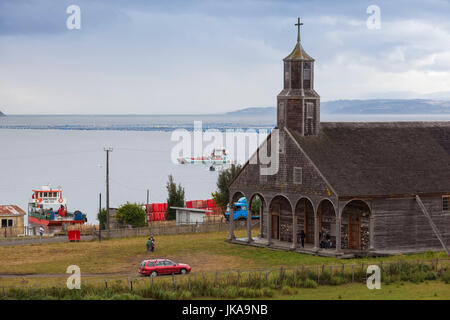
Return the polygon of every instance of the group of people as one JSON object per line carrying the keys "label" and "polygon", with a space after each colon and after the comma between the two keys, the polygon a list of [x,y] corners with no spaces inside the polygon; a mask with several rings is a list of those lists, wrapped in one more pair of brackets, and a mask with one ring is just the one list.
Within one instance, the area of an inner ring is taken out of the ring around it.
{"label": "group of people", "polygon": [[152,235],[146,242],[147,252],[149,251],[154,252],[155,248],[155,241]]}
{"label": "group of people", "polygon": [[320,242],[320,248],[332,248],[332,243],[330,234],[329,234],[327,230],[324,235],[321,232],[320,235],[319,235],[321,239]]}
{"label": "group of people", "polygon": [[[325,234],[320,233],[319,235],[320,241],[320,248],[332,248],[332,244],[331,237],[328,231],[326,231]],[[301,245],[303,249],[304,247],[305,240],[306,236],[306,233],[303,231],[305,230],[301,230],[299,236],[300,234]]]}

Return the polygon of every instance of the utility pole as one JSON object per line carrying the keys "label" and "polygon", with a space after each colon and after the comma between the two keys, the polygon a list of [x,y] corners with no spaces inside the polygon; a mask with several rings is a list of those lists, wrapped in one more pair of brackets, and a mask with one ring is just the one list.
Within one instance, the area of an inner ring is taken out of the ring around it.
{"label": "utility pole", "polygon": [[109,232],[110,228],[110,221],[109,202],[109,153],[113,151],[113,148],[111,147],[105,147],[104,150],[106,153],[106,217],[107,219],[106,224],[106,228]]}
{"label": "utility pole", "polygon": [[[99,219],[101,216],[101,192],[99,195]],[[101,242],[101,224],[99,220],[99,242]]]}
{"label": "utility pole", "polygon": [[147,189],[147,194],[146,209],[146,222],[148,226],[149,220],[149,189]]}

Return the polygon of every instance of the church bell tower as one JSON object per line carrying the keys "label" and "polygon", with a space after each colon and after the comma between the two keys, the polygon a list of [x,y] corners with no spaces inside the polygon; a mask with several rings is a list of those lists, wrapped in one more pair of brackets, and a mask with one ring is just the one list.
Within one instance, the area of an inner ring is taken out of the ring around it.
{"label": "church bell tower", "polygon": [[286,126],[289,130],[294,130],[304,136],[315,135],[319,134],[320,124],[320,97],[314,90],[314,59],[305,52],[301,44],[300,37],[300,27],[302,24],[299,17],[296,25],[298,28],[298,33],[296,46],[293,50],[287,57],[283,59],[284,65],[284,85],[283,90],[277,95],[277,127],[281,129]]}

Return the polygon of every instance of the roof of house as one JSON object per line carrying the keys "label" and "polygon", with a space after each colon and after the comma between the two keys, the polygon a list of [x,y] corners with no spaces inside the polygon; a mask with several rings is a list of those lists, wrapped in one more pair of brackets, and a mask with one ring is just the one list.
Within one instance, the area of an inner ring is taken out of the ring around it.
{"label": "roof of house", "polygon": [[427,122],[351,123],[347,122],[331,123],[322,122],[319,136],[303,136],[297,131],[289,130],[297,142],[338,194],[340,196],[359,196],[396,195],[438,193],[450,193],[450,121],[446,122]]}
{"label": "roof of house", "polygon": [[15,205],[0,205],[0,216],[14,216],[25,215],[25,212],[19,207]]}

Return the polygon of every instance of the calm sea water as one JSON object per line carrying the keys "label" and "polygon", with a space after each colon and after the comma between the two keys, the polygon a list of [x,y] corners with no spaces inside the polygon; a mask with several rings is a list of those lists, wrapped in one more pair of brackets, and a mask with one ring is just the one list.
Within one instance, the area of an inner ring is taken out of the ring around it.
{"label": "calm sea water", "polygon": [[[166,185],[169,173],[173,175],[176,182],[181,184],[185,189],[187,200],[208,199],[216,188],[217,171],[209,171],[207,166],[199,165],[179,165],[171,161],[171,150],[177,142],[171,140],[171,132],[178,128],[192,129],[194,120],[201,120],[204,129],[215,128],[220,130],[233,129],[271,129],[276,121],[271,117],[250,118],[206,116],[10,116],[0,118],[0,204],[17,204],[25,210],[32,189],[48,184],[62,187],[70,210],[78,209],[86,213],[90,222],[96,221],[99,193],[102,193],[104,207],[105,191],[105,146],[114,147],[110,159],[110,200],[112,208],[128,202],[146,202],[146,190],[150,188],[150,202],[166,202],[167,196]],[[450,115],[444,116],[418,115],[410,116],[333,116],[322,115],[322,121],[385,121],[450,120]],[[250,155],[254,150],[248,150]]]}

